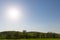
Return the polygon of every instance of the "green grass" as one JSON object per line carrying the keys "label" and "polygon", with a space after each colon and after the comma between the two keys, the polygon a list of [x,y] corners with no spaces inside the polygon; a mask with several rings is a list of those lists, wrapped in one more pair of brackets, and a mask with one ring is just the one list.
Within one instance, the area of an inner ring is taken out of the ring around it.
{"label": "green grass", "polygon": [[55,37],[55,39],[51,38],[44,38],[46,39],[43,38],[41,39],[0,39],[1,40],[60,40],[60,39],[56,39]]}

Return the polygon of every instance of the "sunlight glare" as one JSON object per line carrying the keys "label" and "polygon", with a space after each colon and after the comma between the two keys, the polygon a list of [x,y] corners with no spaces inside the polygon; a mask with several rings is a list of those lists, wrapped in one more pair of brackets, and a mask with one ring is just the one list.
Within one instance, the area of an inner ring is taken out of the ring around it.
{"label": "sunlight glare", "polygon": [[14,20],[12,21],[17,20],[20,18],[21,18],[22,14],[21,16],[21,10],[18,9],[13,7],[9,7],[11,8],[8,8],[6,12],[7,14],[7,16],[9,20]]}

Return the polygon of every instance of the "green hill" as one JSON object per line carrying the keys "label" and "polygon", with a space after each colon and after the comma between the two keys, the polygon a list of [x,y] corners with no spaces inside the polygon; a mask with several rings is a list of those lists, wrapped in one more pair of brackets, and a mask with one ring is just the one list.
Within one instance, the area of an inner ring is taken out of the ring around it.
{"label": "green hill", "polygon": [[15,31],[6,31],[0,32],[0,38],[3,39],[17,39],[28,38],[26,39],[31,38],[60,38],[60,34],[50,32],[46,33],[38,32],[27,32],[24,30],[23,32]]}

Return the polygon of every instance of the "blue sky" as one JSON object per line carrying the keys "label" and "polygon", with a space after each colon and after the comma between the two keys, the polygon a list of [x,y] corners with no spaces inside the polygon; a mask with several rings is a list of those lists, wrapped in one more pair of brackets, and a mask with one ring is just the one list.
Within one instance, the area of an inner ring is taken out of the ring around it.
{"label": "blue sky", "polygon": [[[0,30],[3,31],[8,31],[8,30],[12,31],[10,30],[19,31],[25,30],[30,31],[34,31],[47,32],[56,32],[60,33],[59,29],[60,31],[60,0],[9,0],[11,1],[7,0],[0,0]],[[5,21],[4,17],[5,19],[4,15],[5,16],[4,10],[8,7],[6,6],[11,6],[11,5],[15,6],[13,5],[20,7],[23,11],[22,10],[24,17],[25,18],[21,19],[23,20],[16,23],[11,23],[13,24],[6,22],[8,21]]]}

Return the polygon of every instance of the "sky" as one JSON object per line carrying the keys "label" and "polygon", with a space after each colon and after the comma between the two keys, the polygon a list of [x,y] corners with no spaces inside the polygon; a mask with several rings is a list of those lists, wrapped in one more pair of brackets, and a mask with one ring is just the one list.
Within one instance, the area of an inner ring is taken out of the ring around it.
{"label": "sky", "polygon": [[[56,33],[60,33],[60,0],[0,0],[0,31],[23,31],[23,30],[26,30],[26,31],[38,31],[38,32],[56,32]],[[19,17],[18,20],[16,20],[17,19],[17,16],[16,19],[13,20],[9,18],[9,19],[7,15],[8,13],[8,9],[11,8],[12,11],[12,8],[17,8],[18,10],[15,11],[19,11]],[[6,14],[6,11],[7,11],[7,14]],[[12,8],[11,8],[12,7]],[[21,15],[22,15],[22,16]],[[20,17],[21,16],[21,17]]]}

